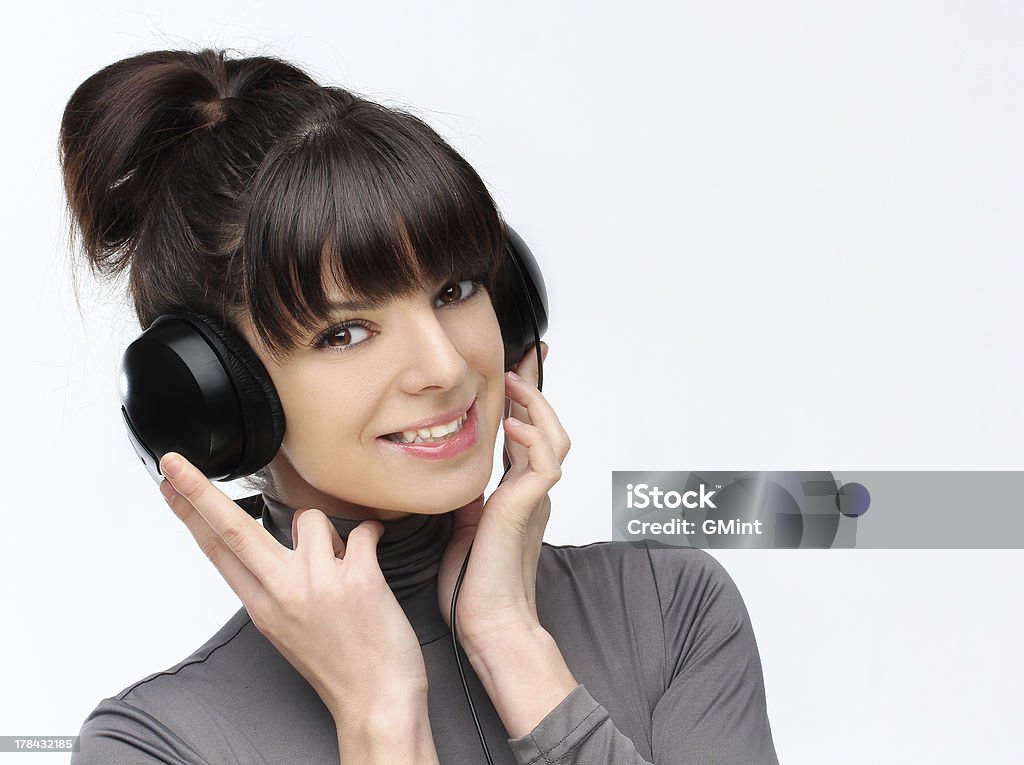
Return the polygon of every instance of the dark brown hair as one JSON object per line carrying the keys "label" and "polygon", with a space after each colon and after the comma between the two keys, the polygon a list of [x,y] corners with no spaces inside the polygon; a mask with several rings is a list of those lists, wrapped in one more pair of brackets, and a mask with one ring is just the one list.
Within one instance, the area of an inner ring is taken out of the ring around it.
{"label": "dark brown hair", "polygon": [[[339,87],[320,85],[295,65],[271,56],[228,58],[223,50],[148,52],[113,63],[86,79],[69,98],[60,126],[59,152],[73,235],[92,273],[109,278],[129,271],[128,290],[141,327],[148,327],[159,315],[180,310],[203,312],[234,328],[247,315],[269,355],[283,364],[301,341],[333,321],[325,272],[354,297],[385,302],[442,279],[480,278],[488,289],[508,273],[503,223],[485,184],[468,162],[422,119],[404,110],[383,106]],[[264,470],[248,486],[273,491]]]}

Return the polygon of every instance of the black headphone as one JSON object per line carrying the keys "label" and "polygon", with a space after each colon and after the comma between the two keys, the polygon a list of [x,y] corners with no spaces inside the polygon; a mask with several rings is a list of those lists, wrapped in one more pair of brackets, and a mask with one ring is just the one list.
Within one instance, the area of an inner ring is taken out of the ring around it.
{"label": "black headphone", "polygon": [[[133,448],[157,484],[162,480],[158,462],[169,451],[179,452],[211,480],[228,481],[254,473],[272,461],[281,444],[285,428],[284,410],[265,367],[245,341],[235,332],[207,315],[180,311],[160,316],[124,351],[117,370],[122,415]],[[548,325],[548,299],[540,268],[526,244],[506,223],[507,247],[518,278],[506,275],[506,283],[494,285],[493,303],[503,338],[505,371],[517,363],[532,344],[538,364],[538,389],[543,389],[543,359],[539,342]],[[453,648],[462,683],[487,762],[493,763],[469,691],[455,636],[457,601],[472,549],[471,542],[456,582],[449,614]],[[259,519],[261,494],[235,501],[249,513]]]}
{"label": "black headphone", "polygon": [[[159,460],[169,451],[179,452],[211,480],[228,481],[252,474],[269,463],[279,451],[285,429],[284,409],[265,367],[243,338],[230,328],[204,314],[183,311],[161,315],[124,351],[117,370],[123,420],[132,446],[156,483],[161,483]],[[539,371],[541,362],[539,340],[548,327],[548,303],[544,281],[533,254],[518,234],[506,223],[507,245],[517,275],[496,286],[492,298],[503,338],[505,371],[520,360],[532,343],[536,348]]]}

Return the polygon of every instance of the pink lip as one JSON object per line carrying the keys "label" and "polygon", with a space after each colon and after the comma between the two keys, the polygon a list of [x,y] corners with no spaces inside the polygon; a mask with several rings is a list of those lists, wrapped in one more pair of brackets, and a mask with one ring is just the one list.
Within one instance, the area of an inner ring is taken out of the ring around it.
{"label": "pink lip", "polygon": [[429,420],[422,421],[416,424],[403,427],[384,435],[415,430],[424,429],[449,423],[459,417],[470,408],[476,399],[474,399],[470,404],[451,410]]}
{"label": "pink lip", "polygon": [[[468,411],[466,420],[460,430],[455,433],[447,440],[434,443],[406,444],[393,441],[384,436],[378,437],[377,441],[390,448],[396,449],[405,454],[430,460],[443,460],[453,457],[470,449],[477,442],[478,420],[475,398]],[[446,420],[435,421],[439,424],[450,421],[460,415],[462,410],[458,410]]]}

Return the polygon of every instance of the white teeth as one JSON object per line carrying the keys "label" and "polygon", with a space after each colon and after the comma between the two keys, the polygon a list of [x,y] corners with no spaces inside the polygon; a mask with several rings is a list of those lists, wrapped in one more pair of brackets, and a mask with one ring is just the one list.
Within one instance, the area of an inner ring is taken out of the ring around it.
{"label": "white teeth", "polygon": [[392,434],[387,438],[400,443],[430,443],[440,440],[445,440],[447,436],[461,429],[468,416],[468,412],[447,424],[423,429],[404,431],[400,434]]}

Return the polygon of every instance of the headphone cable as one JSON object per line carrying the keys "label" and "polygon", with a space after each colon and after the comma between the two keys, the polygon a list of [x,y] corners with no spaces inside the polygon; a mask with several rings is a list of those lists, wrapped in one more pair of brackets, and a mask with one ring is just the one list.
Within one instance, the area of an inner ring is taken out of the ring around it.
{"label": "headphone cable", "polygon": [[[473,544],[471,541],[454,588],[450,614],[452,644],[461,679],[472,716],[488,765],[494,765],[474,706],[459,653],[459,646],[456,637],[456,612],[457,600],[463,579],[469,560]],[[538,367],[538,390],[542,390],[543,378],[543,360],[538,339],[534,344],[536,350]],[[532,303],[527,292],[527,299],[530,303],[531,317],[535,339],[539,333]],[[511,460],[500,478],[498,486],[503,482],[511,466]]]}

